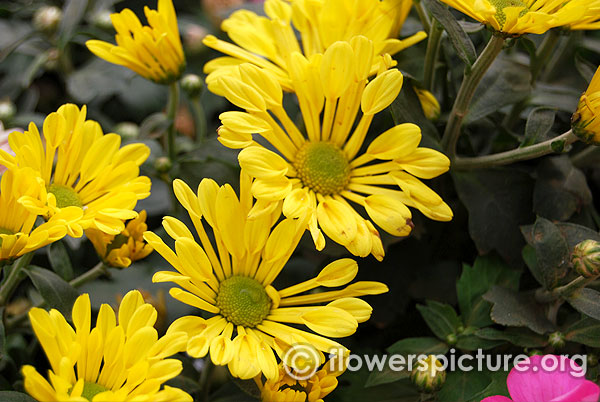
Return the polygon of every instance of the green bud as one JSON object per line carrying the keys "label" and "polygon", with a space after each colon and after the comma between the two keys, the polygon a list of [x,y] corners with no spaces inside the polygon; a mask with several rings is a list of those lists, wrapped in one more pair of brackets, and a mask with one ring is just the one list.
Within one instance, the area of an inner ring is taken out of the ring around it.
{"label": "green bud", "polygon": [[533,350],[526,351],[528,355],[529,356],[544,355],[543,351],[542,351],[538,349],[531,349]]}
{"label": "green bud", "polygon": [[172,163],[170,159],[167,157],[164,156],[157,158],[154,163],[154,166],[156,170],[160,173],[165,173],[169,171],[172,167]]}
{"label": "green bud", "polygon": [[551,333],[548,338],[548,343],[553,347],[557,349],[562,349],[565,345],[566,341],[565,340],[565,335],[560,332],[556,331],[556,332]]}
{"label": "green bud", "polygon": [[593,367],[597,366],[599,362],[598,355],[597,355],[594,353],[589,353],[587,356],[587,363],[589,367]]}
{"label": "green bud", "polygon": [[139,136],[139,127],[137,124],[130,122],[121,122],[116,125],[113,129],[113,131],[121,136],[125,140],[133,140]]}
{"label": "green bud", "polygon": [[202,79],[198,75],[192,74],[186,74],[181,80],[181,87],[187,94],[191,98],[195,98],[200,95],[204,85]]}
{"label": "green bud", "polygon": [[16,113],[16,106],[10,100],[6,99],[1,101],[0,102],[0,121],[5,122],[5,123],[13,119]]}
{"label": "green bud", "polygon": [[50,48],[46,53],[46,60],[44,63],[44,68],[47,70],[52,71],[57,70],[57,69],[59,65],[60,51],[56,48]]}
{"label": "green bud", "polygon": [[446,373],[440,361],[433,355],[429,355],[428,357],[418,361],[416,366],[411,373],[410,378],[411,382],[416,386],[419,391],[429,393],[438,391],[444,385],[446,378]]}
{"label": "green bud", "polygon": [[449,345],[455,345],[457,342],[457,336],[454,334],[450,334],[446,336],[446,343]]}
{"label": "green bud", "polygon": [[575,246],[571,255],[571,262],[576,272],[587,278],[594,277],[600,274],[600,243],[594,240],[589,239],[581,242]]}
{"label": "green bud", "polygon": [[45,6],[38,9],[35,13],[33,17],[33,24],[36,29],[40,31],[48,33],[52,33],[56,31],[61,20],[62,16],[62,12],[60,8],[53,6]]}

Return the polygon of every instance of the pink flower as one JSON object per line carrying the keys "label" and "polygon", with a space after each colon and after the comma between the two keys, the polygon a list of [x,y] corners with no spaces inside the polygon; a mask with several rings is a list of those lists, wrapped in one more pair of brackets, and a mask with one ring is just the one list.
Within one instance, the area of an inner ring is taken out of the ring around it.
{"label": "pink flower", "polygon": [[597,402],[600,395],[600,387],[593,382],[585,379],[583,369],[573,361],[564,356],[548,355],[541,356],[537,355],[520,362],[512,369],[507,378],[507,385],[511,399],[504,396],[493,396],[485,398],[480,402]]}

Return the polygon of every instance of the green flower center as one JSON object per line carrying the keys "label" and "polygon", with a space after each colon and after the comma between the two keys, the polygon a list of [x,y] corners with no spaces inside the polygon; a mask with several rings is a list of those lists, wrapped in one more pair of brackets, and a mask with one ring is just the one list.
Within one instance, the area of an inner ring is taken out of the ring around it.
{"label": "green flower center", "polygon": [[10,230],[6,229],[0,227],[0,234],[11,235],[12,235],[15,233]]}
{"label": "green flower center", "polygon": [[506,15],[504,12],[504,8],[509,7],[524,7],[524,9],[520,12],[519,17],[521,17],[527,13],[529,9],[526,3],[520,0],[489,0],[491,4],[495,7],[497,11],[495,16],[500,26],[503,27],[506,21]]}
{"label": "green flower center", "polygon": [[220,310],[220,314],[230,322],[236,325],[240,325],[246,327],[254,327],[259,324],[266,318],[270,311],[272,303],[262,284],[252,278],[241,276],[233,276],[221,282],[216,300],[216,305]]}
{"label": "green flower center", "polygon": [[105,387],[100,385],[93,382],[91,382],[85,381],[83,390],[81,396],[91,402],[92,401],[94,396],[102,392],[109,390]]}
{"label": "green flower center", "polygon": [[51,184],[47,189],[48,192],[54,194],[56,199],[56,203],[57,207],[62,208],[70,206],[84,207],[79,196],[72,188],[66,186],[55,184]]}
{"label": "green flower center", "polygon": [[349,181],[351,168],[346,157],[338,147],[328,142],[308,142],[298,151],[294,165],[299,177],[303,184],[315,192],[324,195],[337,194],[344,190]]}

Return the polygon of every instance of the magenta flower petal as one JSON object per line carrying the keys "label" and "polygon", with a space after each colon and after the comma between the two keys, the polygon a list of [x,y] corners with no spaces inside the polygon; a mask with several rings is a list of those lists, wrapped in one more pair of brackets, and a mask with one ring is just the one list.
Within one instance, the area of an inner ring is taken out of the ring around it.
{"label": "magenta flower petal", "polygon": [[551,400],[550,402],[597,402],[600,397],[600,387],[592,381],[588,381],[586,380],[577,387],[570,391],[570,392]]}
{"label": "magenta flower petal", "polygon": [[498,395],[496,396],[491,396],[484,399],[480,402],[513,402],[510,398],[503,396]]}

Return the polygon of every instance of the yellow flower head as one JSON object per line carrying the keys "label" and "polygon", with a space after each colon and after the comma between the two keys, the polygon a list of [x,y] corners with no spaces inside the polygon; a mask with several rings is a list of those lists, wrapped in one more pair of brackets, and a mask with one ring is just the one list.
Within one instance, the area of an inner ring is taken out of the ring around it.
{"label": "yellow flower head", "polygon": [[192,401],[191,395],[179,389],[165,386],[161,389],[162,384],[178,375],[182,369],[182,361],[166,358],[182,350],[187,340],[186,333],[173,332],[160,338],[153,326],[157,316],[156,310],[149,304],[145,303],[140,293],[134,290],[129,292],[122,300],[117,317],[110,305],[104,304],[100,308],[95,328],[91,328],[91,309],[89,295],[84,293],[75,302],[72,312],[73,328],[57,310],[46,311],[39,308],[32,308],[28,314],[34,331],[49,361],[51,368],[48,373],[49,382],[33,367],[28,365],[22,367],[25,390],[37,400],[47,402],[95,402],[154,401],[159,402],[182,401]]}
{"label": "yellow flower head", "polygon": [[[388,130],[373,140],[364,153],[359,153],[375,114],[387,108],[400,92],[404,76],[397,69],[388,69],[388,57],[379,57],[379,72],[374,80],[367,79],[372,65],[373,42],[360,35],[349,42],[336,42],[327,49],[323,55],[317,54],[308,59],[298,52],[293,53],[292,86],[300,104],[306,135],[295,125],[282,106],[282,89],[275,77],[268,71],[247,63],[236,67],[229,73],[207,78],[209,89],[224,97],[247,112],[227,112],[220,115],[222,126],[219,130],[219,141],[229,148],[244,148],[239,155],[240,167],[255,179],[251,192],[267,210],[283,200],[283,214],[290,219],[311,211],[308,226],[318,251],[325,247],[325,239],[321,231],[355,255],[363,257],[372,254],[381,261],[384,253],[379,234],[370,220],[363,218],[348,201],[363,207],[372,221],[393,236],[407,236],[412,229],[411,212],[406,206],[417,208],[430,219],[449,221],[454,214],[438,195],[416,177],[430,179],[449,170],[449,159],[439,151],[418,146],[422,137],[419,127],[413,124],[401,124]],[[278,154],[254,141],[252,134],[259,134],[277,150]]]}
{"label": "yellow flower head", "polygon": [[30,211],[48,219],[68,207],[75,207],[82,212],[82,217],[68,226],[68,235],[76,237],[82,236],[84,229],[94,228],[109,234],[117,235],[124,230],[124,220],[136,218],[137,214],[133,209],[139,199],[148,197],[151,184],[148,177],[139,176],[139,167],[151,153],[145,144],[131,144],[120,148],[121,138],[118,134],[104,134],[97,121],[86,120],[86,107],[79,108],[72,104],[66,104],[46,117],[43,126],[43,140],[34,122],[30,123],[28,131],[11,133],[9,141],[15,156],[0,150],[0,163],[11,169],[29,167],[41,178],[39,191],[35,194],[22,197],[19,201]]}
{"label": "yellow flower head", "polygon": [[595,0],[568,0],[564,1],[544,0],[442,0],[443,2],[482,23],[490,26],[496,31],[511,35],[520,35],[528,33],[542,34],[554,27],[563,27],[573,29],[599,29],[600,25],[598,21],[599,1]]}
{"label": "yellow flower head", "polygon": [[586,91],[581,97],[576,111],[572,117],[572,128],[574,133],[583,141],[591,144],[600,145],[600,66],[593,77]]}
{"label": "yellow flower head", "polygon": [[64,237],[67,232],[67,226],[79,220],[82,215],[81,209],[75,207],[65,208],[48,221],[34,228],[38,215],[25,208],[18,200],[23,196],[35,196],[44,183],[31,168],[24,168],[6,171],[1,177],[0,192],[0,262],[13,259],[45,246]]}
{"label": "yellow flower head", "polygon": [[143,238],[143,233],[147,230],[146,219],[147,215],[145,209],[139,213],[138,217],[131,220],[127,223],[123,232],[117,235],[113,235],[105,233],[97,229],[90,228],[85,231],[86,236],[90,239],[96,251],[100,257],[107,265],[118,268],[124,268],[129,266],[132,262],[143,259],[153,251],[152,247],[145,242]]}
{"label": "yellow flower head", "polygon": [[[153,282],[175,282],[179,287],[170,288],[170,295],[182,302],[214,315],[207,319],[196,316],[185,316],[175,321],[166,332],[183,331],[188,333],[187,353],[196,358],[205,356],[210,351],[211,361],[217,365],[227,365],[232,375],[244,379],[250,379],[262,373],[268,379],[275,381],[280,374],[275,353],[282,359],[293,344],[311,344],[317,350],[328,352],[332,349],[345,350],[343,346],[327,337],[345,337],[354,334],[359,323],[369,319],[372,309],[367,303],[356,297],[387,292],[387,286],[378,282],[358,282],[345,286],[356,277],[358,269],[356,262],[350,259],[340,259],[326,266],[315,278],[277,291],[272,284],[292,254],[304,231],[308,217],[282,220],[279,224],[280,210],[275,206],[255,219],[247,219],[248,213],[262,201],[254,203],[250,190],[252,183],[251,178],[242,173],[240,199],[230,185],[218,186],[212,179],[203,179],[196,194],[181,180],[174,181],[174,191],[179,201],[189,213],[202,245],[196,243],[194,236],[182,222],[172,217],[165,217],[163,223],[165,230],[175,241],[175,252],[171,249],[153,232],[145,232],[145,239],[178,271],[161,271],[154,275]],[[319,287],[343,287],[343,289],[303,294]],[[212,228],[214,244],[210,241],[202,220],[206,221]],[[318,334],[296,328],[296,324],[305,326]]]}
{"label": "yellow flower head", "polygon": [[[222,28],[235,44],[227,43],[209,34],[203,41],[206,45],[228,55],[208,62],[203,69],[209,73],[245,62],[249,62],[273,72],[285,90],[292,91],[290,71],[293,67],[291,55],[295,51],[302,52],[307,57],[323,52],[336,41],[345,40],[349,41],[353,36],[362,35],[373,41],[373,51],[375,55],[387,53],[394,54],[426,38],[425,32],[421,31],[404,40],[397,39],[398,33],[412,5],[411,0],[266,0],[263,5],[267,17],[260,16],[248,10],[238,10],[222,23]],[[294,28],[300,33],[301,43],[296,39]]]}
{"label": "yellow flower head", "polygon": [[168,84],[178,79],[185,68],[185,60],[178,28],[177,19],[173,5],[172,0],[158,0],[158,10],[152,10],[145,6],[144,10],[149,26],[143,26],[137,16],[129,8],[110,16],[117,33],[115,37],[117,45],[97,40],[89,40],[85,43],[89,50],[97,56],[111,63],[127,67],[145,78],[160,84]]}

